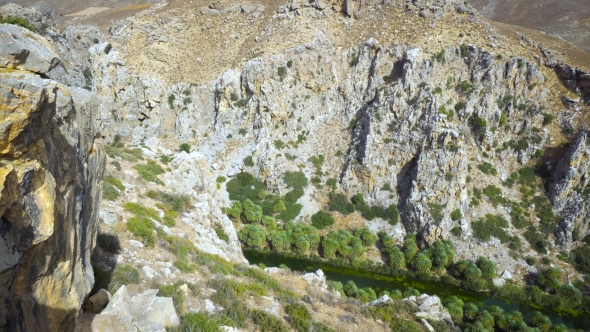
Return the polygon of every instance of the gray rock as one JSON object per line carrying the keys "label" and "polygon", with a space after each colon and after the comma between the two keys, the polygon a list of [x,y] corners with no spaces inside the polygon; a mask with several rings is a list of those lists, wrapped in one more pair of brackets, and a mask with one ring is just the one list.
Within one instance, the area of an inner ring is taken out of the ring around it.
{"label": "gray rock", "polygon": [[52,46],[44,39],[40,36],[26,29],[19,26],[4,24],[0,24],[0,45],[3,45],[0,49],[0,68],[5,68],[16,69],[44,74],[48,72],[59,63],[58,57]]}
{"label": "gray rock", "polygon": [[106,315],[99,315],[84,313],[79,315],[74,332],[110,332],[114,331],[127,332],[136,332],[138,331],[136,327],[133,323],[132,317],[128,316]]}

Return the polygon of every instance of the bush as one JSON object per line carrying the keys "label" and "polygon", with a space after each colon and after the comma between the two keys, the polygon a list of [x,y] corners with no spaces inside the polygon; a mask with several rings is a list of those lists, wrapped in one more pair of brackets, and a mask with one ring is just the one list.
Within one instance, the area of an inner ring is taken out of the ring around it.
{"label": "bush", "polygon": [[245,166],[253,167],[254,166],[254,162],[252,156],[245,157],[243,161]]}
{"label": "bush", "polygon": [[227,179],[223,176],[219,176],[218,178],[217,176],[216,182],[219,183],[225,183]]}
{"label": "bush", "polygon": [[284,147],[285,143],[281,140],[275,140],[274,143],[275,148],[279,150],[280,150]]}
{"label": "bush", "polygon": [[149,247],[153,246],[155,243],[155,237],[153,231],[155,227],[153,222],[149,219],[145,217],[133,217],[127,220],[127,229],[133,234],[137,237],[141,239],[144,244]]}
{"label": "bush", "polygon": [[187,143],[182,143],[179,147],[179,151],[183,151],[187,153],[190,153],[190,148],[191,148],[189,144]]}
{"label": "bush", "polygon": [[174,307],[177,313],[181,312],[183,308],[183,305],[185,301],[185,297],[183,291],[179,288],[185,282],[181,281],[176,282],[176,283],[168,285],[162,285],[158,287],[158,291],[157,295],[160,297],[171,297],[173,301]]}
{"label": "bush", "polygon": [[97,236],[97,242],[98,246],[102,248],[104,251],[112,253],[118,253],[120,250],[120,242],[117,236],[113,234],[101,233],[100,232]]}
{"label": "bush", "polygon": [[141,165],[139,164],[134,166],[133,168],[138,171],[139,175],[147,181],[152,182],[159,184],[163,184],[162,180],[159,180],[157,176],[165,172],[164,169],[155,162],[150,160],[147,164]]}
{"label": "bush", "polygon": [[488,198],[494,207],[501,203],[505,203],[506,201],[502,196],[502,192],[500,188],[496,187],[493,185],[487,185],[483,190],[483,192]]}
{"label": "bush", "polygon": [[331,192],[329,195],[329,201],[328,205],[329,209],[333,211],[337,211],[345,215],[349,215],[355,211],[355,206],[349,202],[348,198],[345,194],[341,193]]}
{"label": "bush", "polygon": [[312,317],[307,308],[302,304],[295,303],[297,304],[290,304],[285,307],[285,311],[289,317],[291,326],[298,332],[308,332],[313,323]]}
{"label": "bush", "polygon": [[282,81],[286,75],[287,71],[286,67],[278,67],[277,72],[279,76],[281,79]]}
{"label": "bush", "polygon": [[454,108],[456,112],[458,112],[464,109],[465,109],[466,105],[466,102],[459,102],[455,104]]}
{"label": "bush", "polygon": [[11,24],[20,26],[29,30],[35,33],[37,33],[37,32],[34,26],[25,19],[20,17],[10,16],[4,17],[0,14],[0,24]]}
{"label": "bush", "polygon": [[204,313],[190,313],[182,317],[181,323],[178,327],[170,329],[169,331],[174,332],[185,332],[189,331],[210,332],[220,332],[219,327],[221,324],[220,322]]}
{"label": "bush", "polygon": [[282,320],[264,311],[256,309],[252,309],[249,315],[250,319],[256,324],[261,332],[288,332],[289,329]]}
{"label": "bush", "polygon": [[536,227],[530,226],[524,234],[525,239],[528,241],[532,248],[534,250],[541,254],[545,254],[550,244],[547,240],[545,236],[541,233],[537,231]]}
{"label": "bush", "polygon": [[503,243],[509,242],[509,237],[504,228],[507,228],[509,226],[507,220],[500,216],[490,214],[486,214],[485,218],[480,219],[472,224],[472,227],[474,232],[474,236],[484,241],[489,241],[491,236],[498,238]]}
{"label": "bush", "polygon": [[455,221],[460,220],[463,216],[460,210],[461,209],[455,209],[457,210],[453,210],[450,215],[451,219]]}
{"label": "bush", "polygon": [[253,248],[260,249],[266,244],[266,230],[262,226],[256,225],[245,225],[238,233],[238,237],[242,242],[248,246]]}
{"label": "bush", "polygon": [[218,223],[214,223],[213,228],[215,232],[218,237],[219,238],[227,243],[229,243],[229,236],[224,230],[222,225]]}
{"label": "bush", "polygon": [[583,273],[590,273],[590,245],[586,244],[571,251],[571,260],[575,268],[579,271]]}
{"label": "bush", "polygon": [[492,164],[488,162],[484,162],[484,163],[477,165],[477,168],[483,173],[487,175],[497,175],[497,170],[494,168],[493,168]]}
{"label": "bush", "polygon": [[112,48],[112,44],[110,43],[108,43],[104,49],[104,53],[107,54],[109,54]]}
{"label": "bush", "polygon": [[114,293],[123,285],[135,284],[139,284],[140,280],[140,274],[138,270],[134,267],[130,265],[118,265],[114,270],[108,288],[108,292]]}
{"label": "bush", "polygon": [[120,192],[126,189],[120,180],[110,175],[105,175],[103,183],[103,197],[104,199],[113,201],[120,197]]}
{"label": "bush", "polygon": [[321,210],[311,216],[312,225],[317,229],[325,229],[325,228],[333,225],[335,221],[333,217],[328,213],[322,210]]}
{"label": "bush", "polygon": [[543,113],[543,126],[547,126],[547,125],[551,124],[554,118],[555,117],[551,114],[547,113]]}
{"label": "bush", "polygon": [[460,227],[456,226],[451,229],[451,234],[452,234],[457,237],[460,237],[462,235],[462,231]]}

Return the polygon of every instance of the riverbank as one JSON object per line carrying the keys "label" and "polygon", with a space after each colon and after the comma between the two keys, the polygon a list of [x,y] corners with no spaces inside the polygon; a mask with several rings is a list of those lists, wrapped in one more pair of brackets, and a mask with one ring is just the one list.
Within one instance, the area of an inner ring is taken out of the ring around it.
{"label": "riverbank", "polygon": [[489,292],[477,292],[468,290],[461,287],[442,282],[426,281],[406,276],[392,276],[356,269],[344,267],[338,267],[322,261],[317,261],[269,252],[265,252],[244,250],[244,255],[251,264],[263,264],[267,266],[277,266],[284,264],[294,271],[303,272],[311,272],[321,268],[327,279],[344,283],[349,280],[353,281],[360,287],[371,287],[377,291],[398,289],[403,292],[411,287],[429,295],[437,295],[443,302],[454,295],[464,301],[487,306],[496,305],[507,311],[517,310],[522,313],[525,320],[529,319],[535,311],[539,311],[551,319],[552,324],[563,324],[571,329],[590,330],[590,316],[576,312],[557,310],[549,308],[541,308],[531,303],[516,302],[492,296]]}

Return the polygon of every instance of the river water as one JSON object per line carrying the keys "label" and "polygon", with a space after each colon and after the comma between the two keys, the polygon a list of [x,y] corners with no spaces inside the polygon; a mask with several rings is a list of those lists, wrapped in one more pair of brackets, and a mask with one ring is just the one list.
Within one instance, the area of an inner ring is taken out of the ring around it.
{"label": "river water", "polygon": [[284,256],[276,253],[262,253],[250,251],[244,251],[245,256],[252,265],[262,263],[269,267],[277,267],[281,264],[287,265],[292,271],[305,272],[311,272],[322,269],[327,279],[344,283],[349,280],[354,281],[359,288],[366,287],[371,287],[377,291],[398,289],[403,292],[409,287],[430,295],[437,295],[443,301],[452,296],[457,296],[466,302],[483,303],[487,305],[496,305],[507,311],[516,310],[522,313],[526,322],[535,310],[540,311],[551,319],[554,324],[564,323],[568,328],[582,329],[590,332],[590,316],[582,314],[577,316],[572,316],[552,310],[540,310],[529,305],[516,302],[511,302],[492,297],[488,293],[470,291],[456,286],[438,282],[431,282],[400,276],[382,275],[355,270],[351,268],[344,268],[334,267],[324,263],[318,263],[304,259]]}

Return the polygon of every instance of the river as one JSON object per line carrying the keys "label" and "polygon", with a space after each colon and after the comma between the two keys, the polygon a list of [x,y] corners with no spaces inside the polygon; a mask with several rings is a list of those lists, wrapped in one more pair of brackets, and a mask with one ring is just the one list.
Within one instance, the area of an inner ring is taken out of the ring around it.
{"label": "river", "polygon": [[341,268],[300,258],[288,257],[275,253],[262,253],[250,251],[244,251],[245,256],[252,265],[262,263],[269,267],[277,267],[281,264],[286,264],[292,271],[311,272],[322,269],[327,279],[344,283],[349,280],[354,281],[359,288],[366,287],[371,287],[377,291],[397,289],[404,292],[409,286],[429,295],[437,295],[443,301],[452,296],[457,296],[465,302],[480,302],[486,305],[496,305],[507,311],[516,310],[522,313],[526,322],[535,310],[540,311],[551,319],[554,324],[564,323],[568,328],[572,328],[590,331],[590,316],[582,314],[574,316],[548,309],[538,309],[526,304],[506,301],[502,299],[492,297],[488,294],[483,292],[474,292],[452,285],[440,282],[424,281],[408,277],[383,275],[355,270],[351,268]]}

